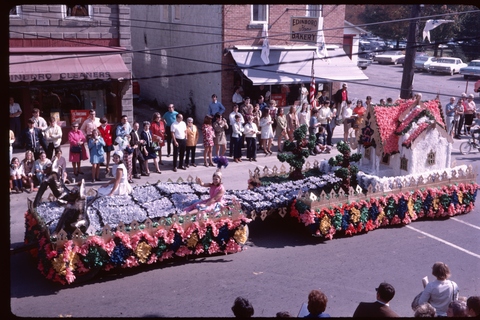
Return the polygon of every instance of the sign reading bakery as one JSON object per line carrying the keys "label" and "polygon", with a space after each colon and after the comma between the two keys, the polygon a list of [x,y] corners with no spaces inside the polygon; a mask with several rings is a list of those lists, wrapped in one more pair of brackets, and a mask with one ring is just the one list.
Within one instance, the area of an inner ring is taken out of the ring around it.
{"label": "sign reading bakery", "polygon": [[317,35],[318,31],[319,21],[318,16],[317,18],[307,17],[291,17],[291,29],[290,36],[291,34],[290,41],[304,42],[317,43]]}

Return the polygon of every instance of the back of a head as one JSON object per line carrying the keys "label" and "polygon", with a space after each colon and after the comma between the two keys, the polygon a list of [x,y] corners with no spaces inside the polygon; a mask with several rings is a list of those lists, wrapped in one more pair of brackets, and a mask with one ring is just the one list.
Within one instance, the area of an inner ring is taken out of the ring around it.
{"label": "back of a head", "polygon": [[251,303],[246,299],[242,297],[237,297],[234,302],[234,304],[232,307],[232,312],[234,313],[235,317],[243,318],[252,317],[254,313],[254,309]]}
{"label": "back of a head", "polygon": [[441,262],[436,262],[432,267],[432,275],[436,277],[437,279],[441,280],[445,280],[449,278],[450,276],[450,270],[448,266],[445,263]]}
{"label": "back of a head", "polygon": [[378,293],[380,299],[385,302],[390,302],[388,301],[392,300],[395,295],[395,291],[394,287],[391,284],[384,282],[382,283],[381,283],[377,289],[377,293]]}
{"label": "back of a head", "polygon": [[432,305],[427,302],[419,306],[415,311],[414,317],[416,318],[421,317],[435,317],[436,315],[436,310]]}
{"label": "back of a head", "polygon": [[447,316],[449,316],[449,312],[451,312],[451,316],[454,317],[466,317],[467,315],[467,306],[465,301],[460,300],[456,300],[449,303],[447,311]]}
{"label": "back of a head", "polygon": [[[474,312],[475,316],[480,316],[480,296],[470,296],[467,300],[467,309],[468,311],[472,310]],[[472,316],[474,315],[470,314],[470,316]]]}
{"label": "back of a head", "polygon": [[318,315],[326,310],[326,308],[328,300],[327,296],[322,292],[319,290],[313,290],[309,293],[308,298],[308,303],[307,308],[311,315]]}

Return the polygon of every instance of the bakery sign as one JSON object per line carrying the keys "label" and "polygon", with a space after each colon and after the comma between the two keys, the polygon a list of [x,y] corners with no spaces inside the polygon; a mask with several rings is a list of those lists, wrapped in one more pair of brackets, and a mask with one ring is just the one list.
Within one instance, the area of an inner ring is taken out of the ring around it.
{"label": "bakery sign", "polygon": [[310,17],[291,17],[291,26],[290,39],[291,41],[316,43],[317,41],[318,28],[319,24],[319,17],[314,18]]}

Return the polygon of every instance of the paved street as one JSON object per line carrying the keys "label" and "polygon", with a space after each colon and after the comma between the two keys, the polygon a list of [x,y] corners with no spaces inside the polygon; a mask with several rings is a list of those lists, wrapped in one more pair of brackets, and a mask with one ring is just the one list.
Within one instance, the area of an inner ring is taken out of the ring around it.
{"label": "paved street", "polygon": [[[250,224],[250,237],[245,251],[231,255],[221,255],[191,260],[178,260],[152,266],[134,268],[118,274],[103,273],[89,282],[67,287],[46,280],[37,269],[34,261],[24,252],[10,256],[11,310],[15,315],[25,317],[219,317],[231,316],[231,307],[235,298],[240,295],[250,299],[255,309],[255,316],[273,317],[277,311],[287,311],[295,316],[312,289],[320,289],[328,295],[327,313],[335,317],[351,317],[359,301],[375,301],[375,287],[384,280],[393,284],[397,293],[391,304],[392,309],[404,317],[413,315],[410,306],[412,299],[421,289],[421,278],[428,275],[432,281],[431,267],[435,261],[443,261],[451,267],[453,280],[457,282],[462,296],[480,295],[480,206],[477,200],[477,208],[471,213],[444,220],[414,222],[408,226],[378,229],[366,234],[326,241],[311,237],[302,226],[290,219],[274,216],[264,221],[255,221]],[[375,103],[382,97],[396,97],[401,79],[400,66],[381,66],[374,64],[365,71],[371,80],[360,84],[349,83],[350,98],[364,98],[371,94]],[[424,99],[433,98],[437,91],[443,93],[442,102],[446,102],[449,95],[457,95],[465,90],[465,82],[461,76],[437,76],[421,74],[414,77],[417,90],[434,93],[430,95],[424,93]],[[249,169],[281,166],[275,155],[266,157],[260,152],[257,163],[247,162],[237,163],[231,162],[224,171],[224,184],[231,189],[246,189]],[[215,169],[202,167],[203,160],[198,160],[197,167],[173,173],[171,164],[172,158],[163,157],[162,174],[151,173],[151,177],[134,180],[137,184],[198,176],[208,182]],[[35,195],[15,194],[10,196],[10,248],[19,248],[23,242],[24,224],[23,215],[27,207],[26,198]],[[472,164],[479,173],[479,152],[464,156],[458,152],[459,140],[455,140],[453,157],[457,164]],[[335,154],[335,150],[329,155],[317,155],[308,161],[327,159]],[[90,179],[87,161],[83,161],[86,181]],[[338,142],[343,132],[337,128],[334,135],[334,142]],[[149,119],[154,110],[146,110],[147,117],[136,120]],[[87,183],[87,187],[98,187],[101,183]],[[197,149],[197,159],[201,159],[202,148]],[[63,145],[64,156],[68,156],[68,147]],[[377,83],[393,89],[373,87]],[[18,151],[15,156],[24,157]],[[475,102],[480,104],[477,94]]]}

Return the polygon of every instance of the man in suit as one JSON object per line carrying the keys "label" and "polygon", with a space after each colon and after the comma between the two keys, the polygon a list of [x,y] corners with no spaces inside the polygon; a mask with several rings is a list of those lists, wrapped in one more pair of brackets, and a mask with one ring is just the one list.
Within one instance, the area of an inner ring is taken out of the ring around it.
{"label": "man in suit", "polygon": [[371,318],[380,317],[399,317],[399,315],[392,310],[389,306],[389,301],[392,300],[395,294],[395,290],[392,285],[385,282],[382,282],[376,290],[377,291],[376,298],[377,296],[377,301],[369,303],[367,302],[361,302],[356,309],[352,317],[367,317]]}
{"label": "man in suit", "polygon": [[30,150],[33,152],[35,160],[38,159],[42,150],[46,151],[47,149],[46,141],[41,129],[34,127],[34,120],[29,118],[28,122],[28,128],[26,128],[22,131],[21,138],[22,144],[26,150]]}
{"label": "man in suit", "polygon": [[[131,144],[134,149],[132,159],[132,163],[133,167],[132,170],[133,178],[140,179],[140,175],[148,176],[145,164],[145,160],[141,151],[141,146],[144,145],[144,141],[140,139],[140,133],[138,132],[139,126],[139,122],[133,122],[133,128],[130,134],[131,136]],[[141,175],[138,173],[137,164],[137,159],[140,164]]]}

